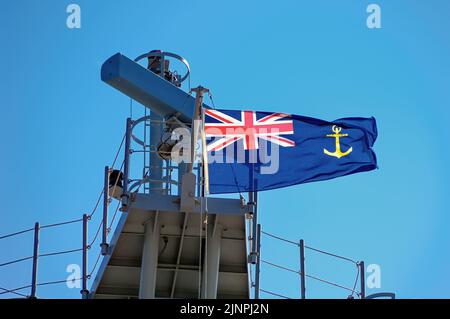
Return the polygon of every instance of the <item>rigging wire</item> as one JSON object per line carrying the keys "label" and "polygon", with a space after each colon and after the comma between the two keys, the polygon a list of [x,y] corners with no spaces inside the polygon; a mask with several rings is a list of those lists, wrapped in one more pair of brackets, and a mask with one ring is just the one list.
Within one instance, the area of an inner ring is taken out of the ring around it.
{"label": "rigging wire", "polygon": [[39,254],[38,258],[39,257],[46,257],[60,255],[72,253],[76,252],[81,251],[84,249],[82,248],[78,249],[75,249],[62,251],[47,253],[43,254]]}
{"label": "rigging wire", "polygon": [[29,232],[33,231],[34,229],[35,228],[32,228],[24,230],[9,234],[2,236],[0,236],[0,240],[11,237],[15,236]]}
{"label": "rigging wire", "polygon": [[119,211],[119,208],[121,204],[119,201],[116,207],[115,212],[108,228],[108,234],[111,230],[111,228],[112,226],[118,211]]}
{"label": "rigging wire", "polygon": [[299,246],[299,243],[279,237],[261,230],[261,233],[273,238],[289,243],[293,244],[294,245]]}
{"label": "rigging wire", "polygon": [[82,219],[75,219],[77,220],[73,220],[59,223],[52,224],[41,226],[40,225],[40,229],[51,228],[65,225],[69,224],[78,223],[76,222],[81,222],[84,220]]}
{"label": "rigging wire", "polygon": [[[100,233],[101,228],[105,221],[104,221],[103,217],[102,220],[97,229],[93,239],[92,240],[88,246],[89,248],[94,244],[98,237]],[[121,174],[118,174],[115,181],[112,191],[112,194],[114,194],[116,187],[117,187],[120,175]],[[124,161],[123,161],[119,170],[122,170],[124,163]],[[118,206],[114,214],[113,221],[117,212]],[[108,206],[110,205],[110,201],[108,201]],[[104,191],[100,194],[103,195]],[[92,217],[92,214],[89,216]],[[120,205],[120,202],[119,203]]]}
{"label": "rigging wire", "polygon": [[211,93],[209,90],[208,94],[212,104],[212,108],[215,110],[216,109],[212,94]]}
{"label": "rigging wire", "polygon": [[[91,219],[97,210],[98,207],[103,195],[104,191],[103,186],[102,189],[99,195],[96,203],[93,209],[89,215],[90,219]],[[113,161],[111,166],[109,167],[114,168],[116,162],[118,158],[118,156],[125,140],[125,135],[126,137],[125,133],[124,135],[121,142],[119,147],[116,153]],[[123,162],[121,167],[120,171],[121,170],[123,166]],[[116,183],[118,181],[118,177],[117,179]]]}
{"label": "rigging wire", "polygon": [[114,168],[114,167],[119,155],[122,148],[125,140],[126,134],[124,134],[124,135],[121,142],[119,147],[117,151],[113,161],[110,167],[113,168]]}
{"label": "rigging wire", "polygon": [[2,287],[0,287],[0,289],[4,291],[6,293],[10,293],[23,297],[28,298],[28,296],[21,293],[15,292],[17,291],[12,291]]}
{"label": "rigging wire", "polygon": [[[354,289],[356,288],[352,289],[341,285],[322,278],[306,274],[305,273],[305,277],[330,285],[349,291],[353,293],[359,293]],[[279,265],[261,259],[261,262],[272,266],[281,269],[297,274],[301,274],[301,272],[296,270],[292,269]]]}
{"label": "rigging wire", "polygon": [[30,257],[26,257],[22,258],[7,262],[0,264],[0,268],[1,267],[17,263],[28,260],[33,259],[33,256],[28,256]]}
{"label": "rigging wire", "polygon": [[[205,256],[207,260],[208,221],[207,204],[207,198],[205,202],[201,202],[202,206],[200,211],[199,258],[199,298],[201,297],[202,265],[202,250],[203,222],[206,229]],[[315,280],[343,289],[347,290],[352,292],[352,297],[354,293],[360,294],[356,291],[356,287],[360,274],[359,266],[354,285],[352,289],[324,279],[310,275],[305,274],[305,277]],[[358,266],[358,262],[346,257],[331,253],[311,247],[305,245],[305,248],[327,255],[354,263]],[[16,292],[31,287],[31,285],[17,288],[11,290],[0,287],[1,290],[0,295],[10,293],[26,297],[28,296]],[[83,249],[68,250],[48,253],[39,255],[39,257],[46,257],[71,253],[83,250]],[[81,222],[82,218],[65,222],[41,226],[40,229],[56,227],[74,223]],[[262,231],[263,234],[279,240],[299,246],[299,243]],[[281,269],[298,274],[302,274],[298,271],[263,260],[260,261],[262,262]],[[6,235],[0,237],[0,240],[33,231],[34,227],[25,230]],[[125,140],[125,135],[124,135],[114,158],[111,168],[115,165]],[[67,282],[66,278],[65,280],[61,280],[38,283],[37,286],[52,285]],[[98,207],[104,192],[103,187],[100,195],[89,217],[91,219]],[[92,270],[86,277],[90,279],[97,267],[101,257],[101,253],[99,253]],[[31,256],[0,264],[0,267],[31,259]],[[120,201],[117,206],[109,227],[108,228],[108,233],[110,232],[117,213],[120,206]],[[264,289],[260,289],[262,292],[283,298],[290,299],[290,298]],[[94,238],[88,248],[89,249],[96,240],[102,225],[106,221],[102,220]],[[130,116],[132,116],[133,100],[130,98]],[[233,169],[233,174],[235,178],[235,182],[241,197],[242,196]],[[209,94],[210,99],[214,109],[215,107],[213,97]],[[114,188],[118,185],[119,175],[115,183]],[[72,279],[72,281],[82,280],[83,278]],[[254,284],[251,273],[251,283]],[[206,259],[204,267],[206,271]],[[253,272],[250,265],[250,273]],[[184,104],[188,101],[186,97]],[[205,216],[205,220],[203,220],[203,213]],[[121,170],[124,164],[122,161]],[[204,186],[204,182],[201,184]]]}
{"label": "rigging wire", "polygon": [[282,269],[296,274],[300,274],[302,273],[297,270],[296,270],[289,268],[276,264],[270,262],[262,259],[260,261],[264,263],[280,269]]}
{"label": "rigging wire", "polygon": [[320,253],[334,257],[340,259],[345,260],[351,262],[355,264],[357,264],[357,261],[351,259],[346,257],[341,256],[336,254],[330,253],[325,251],[310,247],[305,245],[305,249],[309,249]]}
{"label": "rigging wire", "polygon": [[68,279],[52,281],[40,283],[36,284],[36,286],[42,286],[58,284],[65,283],[69,281],[71,282],[78,281],[82,280],[82,278],[76,278],[74,279],[68,280]]}
{"label": "rigging wire", "polygon": [[92,275],[95,271],[96,269],[101,256],[101,252],[100,251],[98,255],[95,263],[92,270],[91,271],[88,275],[88,277],[87,275],[88,279],[90,279]]}
{"label": "rigging wire", "polygon": [[[10,289],[0,287],[0,290],[4,290],[0,294],[1,295],[9,293],[24,297],[29,297],[25,295],[17,292],[31,287],[31,285],[26,285],[26,286]],[[83,247],[79,249],[75,249],[39,254],[38,257],[48,257],[72,253],[82,251]],[[84,219],[77,219],[68,221],[57,223],[40,226],[39,229],[44,229],[57,227],[80,222]],[[1,236],[0,235],[0,240],[16,236],[33,231],[36,228],[31,228]],[[33,256],[30,256],[10,261],[0,264],[1,267],[33,259]],[[105,190],[102,188],[95,205],[89,216],[89,220],[92,218],[98,207]],[[125,140],[125,135],[124,135],[114,158],[111,168],[114,168],[115,165]],[[37,286],[49,285],[67,282],[66,278],[65,280],[52,281],[48,282],[38,283]],[[102,254],[99,254],[92,270],[86,278],[89,279],[95,270]],[[114,218],[118,210],[119,205],[118,205],[108,231],[109,232],[114,220]],[[91,245],[95,242],[99,232],[99,229],[92,243],[87,248],[89,249]],[[114,188],[118,185],[119,176],[118,176],[115,183]],[[74,280],[72,281],[82,280],[82,277]],[[124,164],[122,161],[121,170]]]}
{"label": "rigging wire", "polygon": [[[357,269],[357,273],[355,281],[353,288],[354,292],[355,291],[358,281],[360,274],[360,269],[359,264],[358,262]],[[354,293],[353,291],[351,295],[353,298]],[[357,294],[360,295],[360,293]]]}
{"label": "rigging wire", "polygon": [[280,294],[276,293],[266,290],[260,288],[260,291],[265,293],[268,294],[279,297],[285,299],[292,299],[288,297]]}
{"label": "rigging wire", "polygon": [[[59,284],[68,282],[69,280],[70,282],[79,281],[83,279],[84,278],[74,278],[76,279],[67,280],[69,279],[51,281],[38,283],[37,282],[36,286],[43,286]],[[6,291],[0,292],[0,296],[1,295],[9,293],[14,293],[21,290],[27,289],[32,287],[32,285],[27,285],[25,286],[12,289],[3,289]],[[20,294],[23,296],[25,295]]]}
{"label": "rigging wire", "polygon": [[[312,247],[304,245],[305,249],[313,250],[313,251],[327,255],[340,259],[345,260],[351,262],[355,264],[358,264],[358,262],[350,258],[339,255],[322,250]],[[280,237],[264,231],[261,231],[261,233],[268,236],[297,246],[301,245],[297,242],[296,242]]]}
{"label": "rigging wire", "polygon": [[353,293],[358,293],[356,290],[343,286],[327,280],[317,277],[311,275],[305,274],[305,277],[330,285],[343,289],[349,291]]}
{"label": "rigging wire", "polygon": [[0,295],[6,294],[8,293],[12,293],[32,287],[31,285],[27,285],[25,286],[24,286],[12,289],[8,289],[7,291],[1,292],[0,291]]}

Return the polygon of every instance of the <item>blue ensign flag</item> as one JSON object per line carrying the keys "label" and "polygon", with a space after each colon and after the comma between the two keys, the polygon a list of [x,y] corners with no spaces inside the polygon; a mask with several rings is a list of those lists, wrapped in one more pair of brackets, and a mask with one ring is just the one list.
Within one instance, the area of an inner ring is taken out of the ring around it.
{"label": "blue ensign flag", "polygon": [[330,179],[359,172],[368,171],[377,168],[376,156],[372,148],[377,137],[377,130],[375,118],[344,118],[331,122],[302,116],[277,113],[246,111],[205,109],[205,131],[206,135],[209,171],[209,189],[212,194],[271,190],[297,184]]}

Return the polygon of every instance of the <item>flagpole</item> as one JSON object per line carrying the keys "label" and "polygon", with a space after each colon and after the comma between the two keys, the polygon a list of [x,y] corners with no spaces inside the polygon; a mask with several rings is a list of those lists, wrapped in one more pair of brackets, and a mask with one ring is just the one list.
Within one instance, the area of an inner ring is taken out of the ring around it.
{"label": "flagpole", "polygon": [[[208,89],[201,86],[197,86],[199,87],[191,89],[191,92],[196,92],[195,106],[194,113],[191,130],[191,154],[190,163],[188,163],[187,172],[192,173],[194,164],[196,154],[195,149],[198,139],[199,129],[203,128],[202,127],[202,113],[203,99],[204,93],[210,92]],[[201,125],[199,126],[196,125]]]}

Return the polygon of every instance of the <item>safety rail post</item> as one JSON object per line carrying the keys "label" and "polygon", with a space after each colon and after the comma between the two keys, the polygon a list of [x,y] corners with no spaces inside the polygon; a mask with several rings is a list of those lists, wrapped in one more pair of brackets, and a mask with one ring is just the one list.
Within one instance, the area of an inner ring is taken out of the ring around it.
{"label": "safety rail post", "polygon": [[257,251],[256,252],[257,255],[256,260],[255,289],[255,299],[259,299],[260,289],[260,276],[261,248],[261,225],[257,223],[256,230],[257,228],[256,247]]}
{"label": "safety rail post", "polygon": [[87,240],[88,232],[88,218],[89,218],[87,214],[83,214],[83,236],[82,243],[83,241],[82,256],[82,288],[81,292],[82,296],[82,299],[88,299],[88,296],[89,292],[87,288],[87,262],[88,264],[87,256],[88,244]]}
{"label": "safety rail post", "polygon": [[301,294],[301,299],[306,299],[306,292],[305,283],[306,279],[305,268],[305,248],[304,241],[302,238],[299,243],[300,251],[300,274]]}
{"label": "safety rail post", "polygon": [[31,293],[29,297],[31,299],[36,299],[37,277],[38,266],[39,246],[39,235],[40,225],[37,221],[35,224],[34,231],[34,246],[33,253],[32,274]]}
{"label": "safety rail post", "polygon": [[360,267],[360,295],[361,299],[365,299],[366,295],[365,288],[365,265],[364,261],[360,261],[358,264],[358,267]]}
{"label": "safety rail post", "polygon": [[102,243],[100,244],[101,250],[101,254],[104,256],[108,254],[108,246],[109,246],[107,242],[108,222],[108,217],[109,195],[109,185],[110,181],[109,180],[110,170],[108,166],[105,166],[104,176],[104,180],[103,203],[103,208],[102,231]]}
{"label": "safety rail post", "polygon": [[124,163],[123,182],[123,192],[121,196],[122,202],[122,211],[126,211],[128,209],[129,201],[128,185],[129,183],[129,165],[131,150],[130,150],[132,130],[132,120],[131,118],[127,118],[126,126],[125,147]]}

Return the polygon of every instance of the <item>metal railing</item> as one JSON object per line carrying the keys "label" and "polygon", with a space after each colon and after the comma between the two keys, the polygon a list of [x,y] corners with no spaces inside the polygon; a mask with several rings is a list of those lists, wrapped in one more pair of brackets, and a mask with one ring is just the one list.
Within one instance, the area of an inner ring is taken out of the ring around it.
{"label": "metal railing", "polygon": [[[55,285],[63,283],[81,281],[82,290],[81,291],[82,298],[87,298],[89,293],[88,288],[88,281],[91,277],[96,269],[102,255],[108,254],[108,235],[111,231],[117,213],[121,203],[118,203],[111,221],[108,224],[108,209],[111,202],[109,176],[116,163],[125,140],[124,136],[110,168],[105,166],[104,177],[105,175],[104,184],[92,211],[88,214],[83,214],[82,218],[73,220],[69,220],[58,223],[43,225],[37,222],[34,227],[1,236],[0,241],[6,239],[12,239],[25,234],[33,232],[33,255],[19,258],[0,263],[0,268],[32,260],[30,284],[12,288],[3,287],[0,282],[0,296],[5,295],[11,295],[28,298],[37,298],[37,288],[41,286]],[[62,279],[43,282],[38,282],[38,263],[43,258],[49,258],[67,254],[78,253],[81,252],[82,275],[78,278],[70,279]],[[43,253],[40,252],[40,239],[41,231],[55,228],[59,228],[77,223],[81,224],[82,236],[82,241],[80,249],[72,247],[69,249],[52,251]],[[93,238],[89,241],[88,234],[88,226],[98,209],[103,198],[103,215]],[[99,237],[100,231],[102,231],[101,241],[100,245],[101,249],[91,270],[88,267],[88,254],[92,247],[97,241]],[[113,185],[113,193],[118,184],[119,180],[118,177]],[[29,289],[28,295],[22,292],[27,289]],[[122,162],[120,169],[124,166]]]}
{"label": "metal railing", "polygon": [[[313,280],[331,286],[344,290],[350,293],[349,298],[353,298],[354,295],[362,299],[366,298],[365,291],[365,267],[363,261],[359,261],[320,249],[305,245],[304,240],[294,241],[266,232],[261,230],[261,225],[258,224],[256,237],[257,255],[255,280],[253,283],[253,277],[250,282],[255,289],[255,298],[258,299],[260,292],[277,297],[285,299],[291,299],[291,298],[280,293],[261,288],[259,282],[261,263],[277,269],[298,275],[300,278],[300,299],[306,299],[306,287],[307,279]],[[352,287],[346,286],[318,276],[306,273],[305,268],[305,251],[309,251],[307,250],[345,261],[355,265],[357,269],[356,278]],[[261,245],[261,236],[264,235],[270,238],[290,244],[298,247],[300,264],[299,269],[295,269],[281,265],[265,259],[261,259],[260,247]],[[359,280],[359,290],[356,290],[357,286]]]}
{"label": "metal railing", "polygon": [[[21,257],[16,259],[0,262],[0,268],[32,260],[30,284],[13,288],[3,287],[0,282],[0,297],[4,295],[11,295],[28,298],[37,298],[37,291],[38,287],[77,281],[81,281],[81,294],[84,299],[89,297],[88,281],[96,270],[102,256],[110,254],[108,238],[117,216],[118,212],[127,210],[127,197],[132,193],[139,192],[142,185],[153,182],[145,177],[135,180],[130,179],[130,158],[131,154],[140,152],[132,149],[132,141],[139,140],[131,133],[136,122],[146,120],[141,118],[135,122],[129,118],[126,125],[126,132],[120,144],[111,166],[106,166],[104,170],[104,181],[102,189],[91,212],[87,214],[83,214],[82,218],[46,225],[35,223],[35,227],[0,236],[0,241],[34,232],[33,243],[33,255]],[[81,268],[82,275],[74,279],[62,279],[43,282],[39,282],[38,263],[43,258],[48,258],[73,253],[81,253]],[[82,233],[82,242],[80,248],[71,247],[70,249],[53,251],[41,253],[39,244],[41,232],[46,229],[62,227],[80,222]],[[124,149],[124,160],[118,170],[123,172],[123,190],[121,198],[117,198],[118,202],[111,219],[109,208],[121,175],[117,175],[116,181],[110,181],[110,175],[116,165],[119,156],[122,149]],[[88,234],[88,228],[100,206],[101,201],[103,205],[101,221],[95,229],[94,236],[89,239]],[[89,252],[93,246],[100,239],[100,250],[91,269],[89,269],[88,258]],[[155,151],[150,148],[145,137],[143,151],[146,156]],[[164,179],[157,182],[162,184],[166,183],[167,194],[171,194],[171,180]],[[196,167],[198,178],[198,193],[201,177],[201,167]],[[166,166],[167,171],[177,168],[172,166],[167,161]],[[144,170],[150,168],[149,164],[144,161]],[[28,289],[30,293],[22,293]],[[144,126],[145,131],[149,126]],[[130,185],[134,180],[135,184]],[[144,186],[144,193],[147,191]]]}

